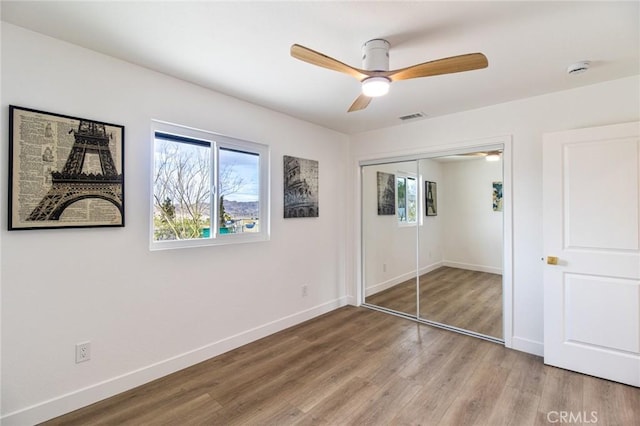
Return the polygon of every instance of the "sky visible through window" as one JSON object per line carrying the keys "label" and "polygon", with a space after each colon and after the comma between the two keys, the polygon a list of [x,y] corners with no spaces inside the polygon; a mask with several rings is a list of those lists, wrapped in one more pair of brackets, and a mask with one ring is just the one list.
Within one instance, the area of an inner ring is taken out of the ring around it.
{"label": "sky visible through window", "polygon": [[221,148],[219,152],[219,165],[221,171],[228,170],[241,182],[235,190],[225,196],[225,200],[241,202],[250,202],[259,200],[259,182],[258,178],[259,164],[259,156],[254,154],[232,150]]}

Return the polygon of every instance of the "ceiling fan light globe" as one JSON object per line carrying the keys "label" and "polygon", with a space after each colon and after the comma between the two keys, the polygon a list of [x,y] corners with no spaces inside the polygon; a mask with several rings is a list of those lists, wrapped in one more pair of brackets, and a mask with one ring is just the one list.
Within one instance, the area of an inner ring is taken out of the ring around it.
{"label": "ceiling fan light globe", "polygon": [[390,80],[385,77],[371,77],[362,81],[362,91],[363,95],[370,97],[377,97],[385,95],[389,92]]}

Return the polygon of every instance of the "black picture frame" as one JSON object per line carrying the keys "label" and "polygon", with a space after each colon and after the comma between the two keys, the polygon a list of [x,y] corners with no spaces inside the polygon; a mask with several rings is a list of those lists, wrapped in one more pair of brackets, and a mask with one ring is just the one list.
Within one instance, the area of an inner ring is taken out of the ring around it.
{"label": "black picture frame", "polygon": [[97,227],[125,227],[124,145],[124,126],[110,123],[10,105],[9,110],[9,131],[8,230],[20,230]]}
{"label": "black picture frame", "polygon": [[426,216],[437,216],[437,182],[425,181],[425,212]]}

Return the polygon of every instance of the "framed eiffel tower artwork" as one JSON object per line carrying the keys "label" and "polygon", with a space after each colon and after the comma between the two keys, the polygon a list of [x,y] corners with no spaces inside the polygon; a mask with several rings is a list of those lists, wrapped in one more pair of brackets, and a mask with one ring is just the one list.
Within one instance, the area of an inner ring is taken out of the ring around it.
{"label": "framed eiffel tower artwork", "polygon": [[11,105],[9,112],[9,203],[8,230],[92,227],[124,227],[124,126],[30,109]]}

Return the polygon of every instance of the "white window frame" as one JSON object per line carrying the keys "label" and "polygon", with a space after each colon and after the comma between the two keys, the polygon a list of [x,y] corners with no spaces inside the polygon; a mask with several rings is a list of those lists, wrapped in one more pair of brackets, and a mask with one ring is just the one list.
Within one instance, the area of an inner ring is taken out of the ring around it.
{"label": "white window frame", "polygon": [[[401,171],[397,171],[395,175],[396,195],[396,221],[399,227],[412,227],[421,224],[420,217],[420,192],[418,176],[413,173]],[[398,211],[399,207],[399,200],[398,181],[401,179],[405,179],[405,209],[408,204],[406,197],[406,180],[411,179],[415,181],[416,189],[416,221],[408,221],[408,212],[406,212],[407,221],[401,221],[399,217]]]}
{"label": "white window frame", "polygon": [[[151,132],[150,157],[150,225],[149,246],[150,250],[159,250],[222,245],[266,241],[270,239],[270,148],[266,145],[234,138],[208,131],[152,119]],[[210,214],[211,218],[210,237],[185,240],[154,241],[154,199],[155,149],[156,132],[164,134],[209,143],[211,148],[211,209]],[[259,230],[255,232],[249,232],[222,234],[218,233],[218,172],[219,168],[218,159],[218,151],[225,148],[238,151],[259,154]]]}

